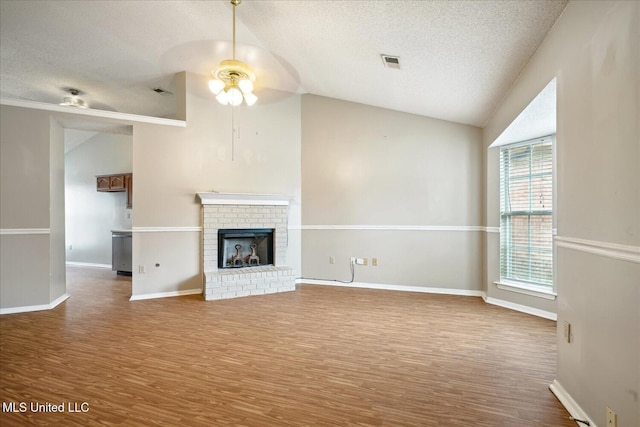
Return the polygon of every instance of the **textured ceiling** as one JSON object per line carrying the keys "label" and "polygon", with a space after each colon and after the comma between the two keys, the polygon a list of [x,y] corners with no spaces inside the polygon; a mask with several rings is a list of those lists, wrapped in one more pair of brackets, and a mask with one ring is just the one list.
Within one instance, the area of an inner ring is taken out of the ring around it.
{"label": "textured ceiling", "polygon": [[[275,99],[274,93],[309,93],[463,123],[483,126],[564,9],[566,1],[525,0],[491,1],[314,1],[245,1],[237,9],[238,58],[250,64],[257,71],[256,93],[264,104]],[[205,75],[222,60],[230,57],[231,7],[228,1],[0,1],[0,88],[2,97],[59,103],[69,87],[79,88],[92,108],[171,118],[175,113],[175,97],[155,94],[151,89],[158,86],[173,92],[174,74],[183,70]],[[400,56],[401,70],[384,68],[379,54]]]}

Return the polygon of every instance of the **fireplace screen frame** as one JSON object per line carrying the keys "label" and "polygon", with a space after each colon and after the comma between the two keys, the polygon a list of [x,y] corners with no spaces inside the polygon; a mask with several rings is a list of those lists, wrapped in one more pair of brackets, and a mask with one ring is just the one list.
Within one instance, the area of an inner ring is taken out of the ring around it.
{"label": "fireplace screen frame", "polygon": [[[233,269],[257,267],[263,267],[271,265],[275,265],[275,229],[271,228],[253,228],[249,229],[218,229],[218,269]],[[225,252],[225,245],[229,245],[233,241],[239,240],[246,241],[249,245],[243,245],[242,250],[242,264],[230,264],[231,256],[235,254],[235,250],[228,248]],[[259,262],[254,264],[249,258],[252,253],[249,241],[252,239],[261,239],[262,241],[257,244],[257,255],[259,255]]]}

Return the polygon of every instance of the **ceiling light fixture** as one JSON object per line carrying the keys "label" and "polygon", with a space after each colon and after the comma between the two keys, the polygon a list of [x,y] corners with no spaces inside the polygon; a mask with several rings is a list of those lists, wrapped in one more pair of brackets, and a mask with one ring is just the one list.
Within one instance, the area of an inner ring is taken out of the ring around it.
{"label": "ceiling light fixture", "polygon": [[79,98],[80,91],[76,89],[70,88],[66,91],[69,92],[71,96],[64,97],[63,102],[58,105],[67,106],[85,109],[89,108],[83,99]]}
{"label": "ceiling light fixture", "polygon": [[236,49],[236,8],[241,2],[241,0],[231,0],[230,2],[233,6],[233,58],[222,61],[218,67],[210,72],[214,78],[209,81],[209,89],[216,95],[216,99],[220,104],[227,105],[238,106],[244,100],[247,105],[251,106],[258,100],[257,96],[252,93],[254,87],[255,75],[248,65],[240,61],[235,59]]}

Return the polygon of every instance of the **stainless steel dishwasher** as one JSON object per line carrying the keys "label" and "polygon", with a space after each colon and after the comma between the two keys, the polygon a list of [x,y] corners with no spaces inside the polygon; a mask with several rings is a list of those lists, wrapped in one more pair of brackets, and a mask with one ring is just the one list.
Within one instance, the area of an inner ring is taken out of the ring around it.
{"label": "stainless steel dishwasher", "polygon": [[132,233],[125,231],[112,231],[112,270],[117,272],[119,274],[132,274]]}

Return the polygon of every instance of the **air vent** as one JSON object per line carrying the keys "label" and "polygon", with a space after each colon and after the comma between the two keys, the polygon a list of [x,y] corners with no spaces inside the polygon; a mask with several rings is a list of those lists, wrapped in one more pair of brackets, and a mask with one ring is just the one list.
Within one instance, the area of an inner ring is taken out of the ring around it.
{"label": "air vent", "polygon": [[158,87],[152,89],[153,91],[161,95],[166,96],[173,95],[173,93],[164,89]]}
{"label": "air vent", "polygon": [[381,56],[383,63],[386,68],[400,69],[399,57],[389,55],[381,54]]}

